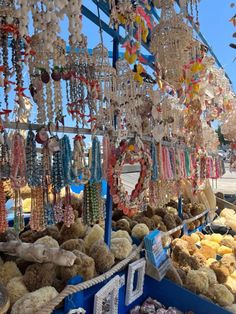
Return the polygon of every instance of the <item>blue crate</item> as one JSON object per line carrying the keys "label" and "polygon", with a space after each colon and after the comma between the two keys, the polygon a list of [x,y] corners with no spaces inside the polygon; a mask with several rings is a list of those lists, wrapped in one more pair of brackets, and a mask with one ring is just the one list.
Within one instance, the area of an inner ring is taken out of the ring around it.
{"label": "blue crate", "polygon": [[[144,290],[143,295],[130,305],[125,307],[125,286],[121,287],[119,291],[119,314],[128,314],[131,309],[145,301],[149,296],[158,300],[167,307],[174,306],[183,311],[192,311],[196,314],[229,314],[230,312],[202,298],[166,279],[159,282],[146,275],[145,277]],[[65,302],[64,309],[56,310],[52,313],[57,314],[68,313],[70,309],[75,309],[82,306],[87,312],[87,314],[93,314],[94,295],[109,281],[107,280],[81,292],[76,293],[66,299]],[[80,282],[82,278],[76,277],[71,279],[69,283],[73,285]],[[125,275],[127,280],[127,270],[114,275]]]}

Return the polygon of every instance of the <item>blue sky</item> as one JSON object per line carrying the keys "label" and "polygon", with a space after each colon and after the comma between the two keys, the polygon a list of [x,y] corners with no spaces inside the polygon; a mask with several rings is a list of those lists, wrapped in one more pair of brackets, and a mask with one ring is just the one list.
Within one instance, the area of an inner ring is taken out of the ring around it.
{"label": "blue sky", "polygon": [[236,55],[236,50],[229,47],[229,45],[231,42],[236,44],[236,39],[232,39],[232,35],[236,30],[233,26],[228,20],[236,13],[234,9],[230,8],[230,3],[235,2],[232,0],[202,0],[200,4],[199,11],[200,29],[203,34],[212,48],[231,79],[234,86],[234,90],[236,90],[236,61],[233,62]]}

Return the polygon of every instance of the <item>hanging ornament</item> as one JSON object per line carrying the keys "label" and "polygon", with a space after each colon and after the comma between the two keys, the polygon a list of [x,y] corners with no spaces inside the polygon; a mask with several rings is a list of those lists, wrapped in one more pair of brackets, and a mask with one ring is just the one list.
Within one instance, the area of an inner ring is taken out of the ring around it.
{"label": "hanging ornament", "polygon": [[[150,181],[152,166],[152,162],[151,157],[149,151],[145,146],[140,139],[137,138],[134,144],[133,142],[130,143],[126,141],[121,141],[117,150],[113,145],[110,156],[108,174],[109,172],[108,183],[110,187],[110,191],[114,204],[117,204],[117,207],[124,212],[125,215],[132,216],[139,210],[140,211],[145,210],[147,205],[146,191]],[[140,174],[138,181],[130,195],[129,195],[124,186],[121,179],[122,169],[125,164],[134,164],[139,163],[141,167]]]}
{"label": "hanging ornament", "polygon": [[173,86],[177,91],[181,85],[181,81],[183,74],[183,67],[186,62],[187,54],[187,47],[191,46],[192,38],[192,31],[190,27],[183,20],[182,14],[176,14],[172,0],[164,0],[161,4],[162,10],[161,14],[160,23],[154,28],[152,32],[151,43],[151,47],[152,51],[156,56],[157,61],[160,65],[161,73],[161,78],[165,80]]}
{"label": "hanging ornament", "polygon": [[4,188],[3,182],[1,179],[0,184],[0,234],[5,232],[7,230],[8,226],[7,214],[6,205],[6,200]]}

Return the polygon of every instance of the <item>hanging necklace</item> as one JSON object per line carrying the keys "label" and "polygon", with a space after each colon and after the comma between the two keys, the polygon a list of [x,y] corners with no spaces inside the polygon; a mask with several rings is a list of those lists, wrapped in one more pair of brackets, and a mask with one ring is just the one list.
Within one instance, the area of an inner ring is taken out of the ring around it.
{"label": "hanging necklace", "polygon": [[[59,149],[53,153],[53,157],[52,176],[52,183],[53,189],[55,193],[59,193],[64,186],[65,186],[64,182],[64,178],[62,164],[62,155],[61,146],[60,149]],[[60,142],[59,141],[59,140],[56,136],[56,141]]]}
{"label": "hanging necklace", "polygon": [[9,148],[7,135],[6,131],[4,131],[3,136],[3,141],[0,145],[0,178],[9,178],[10,176],[10,152]]}
{"label": "hanging necklace", "polygon": [[152,169],[151,180],[153,181],[157,181],[158,179],[158,165],[157,152],[157,148],[154,141],[151,144],[151,151],[152,165]]}
{"label": "hanging necklace", "polygon": [[22,205],[22,201],[20,192],[20,188],[24,187],[26,184],[26,160],[25,151],[24,138],[16,131],[13,136],[11,148],[11,168],[10,173],[11,185],[15,192],[15,197],[14,220],[14,229],[19,233],[24,227],[24,219]]}
{"label": "hanging necklace", "polygon": [[29,130],[26,141],[26,176],[27,182],[30,187],[33,187],[40,186],[42,182],[42,177],[40,172],[41,167],[40,167],[38,162],[37,159],[36,145],[35,136],[34,132],[31,130]]}
{"label": "hanging necklace", "polygon": [[71,224],[74,223],[75,217],[73,209],[71,205],[71,199],[69,183],[70,185],[72,181],[72,153],[69,139],[67,135],[64,135],[62,139],[60,141],[61,153],[62,157],[63,177],[64,184],[66,185],[66,189],[65,204],[63,219],[64,223],[69,228]]}
{"label": "hanging necklace", "polygon": [[31,208],[30,225],[31,229],[35,231],[41,231],[45,229],[44,212],[44,205],[43,192],[43,188],[41,187],[36,187],[31,189]]}
{"label": "hanging necklace", "polygon": [[8,226],[7,214],[6,205],[6,200],[4,188],[3,182],[1,179],[0,184],[0,234],[5,232],[7,230]]}
{"label": "hanging necklace", "polygon": [[70,192],[70,188],[67,184],[66,189],[65,204],[64,215],[63,220],[65,225],[69,228],[71,224],[73,224],[75,220],[75,217],[73,209],[71,205],[71,197]]}
{"label": "hanging necklace", "polygon": [[25,148],[24,139],[22,135],[21,135],[17,132],[15,132],[13,136],[11,148],[11,166],[10,177],[13,190],[14,189],[19,189],[25,186],[26,184],[26,163]]}
{"label": "hanging necklace", "polygon": [[72,153],[70,143],[70,141],[67,135],[64,135],[62,139],[60,139],[61,154],[62,162],[63,176],[64,184],[67,185],[71,184],[72,180]]}
{"label": "hanging necklace", "polygon": [[94,182],[101,182],[102,176],[101,157],[100,143],[97,137],[95,136],[92,141],[92,155],[91,174],[91,181]]}

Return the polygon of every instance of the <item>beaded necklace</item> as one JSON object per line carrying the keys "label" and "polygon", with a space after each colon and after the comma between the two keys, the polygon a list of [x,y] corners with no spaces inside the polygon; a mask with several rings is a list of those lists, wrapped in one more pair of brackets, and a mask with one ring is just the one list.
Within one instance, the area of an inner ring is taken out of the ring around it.
{"label": "beaded necklace", "polygon": [[[53,153],[53,157],[52,176],[52,183],[53,189],[55,193],[59,193],[64,186],[65,186],[63,170],[62,159],[62,155],[61,146],[60,144],[60,150],[57,151]],[[61,142],[59,143],[61,144]],[[57,139],[58,141],[58,138]]]}
{"label": "beaded necklace", "polygon": [[103,138],[103,166],[102,164],[103,172],[103,178],[106,179],[107,179],[107,171],[109,163],[110,146],[110,140],[108,135],[106,134]]}
{"label": "beaded necklace", "polygon": [[26,176],[27,182],[30,187],[34,187],[39,186],[42,184],[42,178],[40,169],[42,169],[39,165],[38,161],[37,160],[36,143],[35,136],[34,132],[31,130],[29,130],[26,141]]}
{"label": "beaded necklace", "polygon": [[0,144],[0,178],[9,178],[10,174],[10,153],[9,148],[7,135],[6,131],[4,131],[3,138],[3,143]]}
{"label": "beaded necklace", "polygon": [[63,219],[64,223],[67,227],[71,227],[69,226],[74,223],[75,219],[75,217],[73,209],[71,205],[71,200],[70,187],[68,186],[66,186],[66,193],[65,202],[64,215]]}
{"label": "beaded necklace", "polygon": [[176,171],[175,156],[175,150],[172,146],[169,150],[170,162],[173,175],[173,179],[176,180]]}
{"label": "beaded necklace", "polygon": [[24,187],[26,184],[26,162],[25,149],[24,138],[16,131],[13,136],[11,148],[11,160],[10,167],[11,165],[10,173],[11,185],[15,192],[15,197],[14,220],[14,229],[19,233],[24,227],[24,219],[22,205],[22,201],[20,192],[20,188]]}
{"label": "beaded necklace", "polygon": [[93,224],[101,220],[104,220],[105,218],[104,203],[101,197],[101,183],[92,182],[88,182],[84,187],[83,208],[83,222],[88,225]]}
{"label": "beaded necklace", "polygon": [[72,154],[70,142],[69,137],[66,135],[65,134],[61,140],[60,138],[61,156],[62,162],[63,178],[64,184],[67,185],[71,184],[72,180]]}
{"label": "beaded necklace", "polygon": [[92,152],[91,171],[91,181],[94,182],[101,182],[102,176],[101,156],[100,143],[97,137],[95,136],[92,141]]}
{"label": "beaded necklace", "polygon": [[22,201],[20,191],[19,189],[15,189],[15,199],[14,216],[14,224],[13,226],[17,233],[24,229],[24,218],[22,205]]}
{"label": "beaded necklace", "polygon": [[185,159],[186,173],[187,177],[190,177],[191,172],[190,167],[190,153],[188,149],[186,149],[185,152]]}
{"label": "beaded necklace", "polygon": [[7,212],[5,204],[6,204],[6,200],[4,188],[3,182],[1,179],[0,184],[0,234],[5,232],[6,231],[8,227]]}
{"label": "beaded necklace", "polygon": [[157,181],[158,179],[158,165],[157,152],[157,148],[154,142],[152,142],[151,145],[151,151],[152,165],[153,165],[152,169],[151,180],[153,181]]}
{"label": "beaded necklace", "polygon": [[66,187],[65,207],[64,208],[63,219],[64,223],[68,228],[73,222],[74,224],[75,217],[73,209],[71,205],[71,198],[69,184],[71,184],[73,176],[72,173],[72,154],[69,137],[65,134],[61,140],[60,138],[60,143],[62,159],[63,175],[63,180]]}
{"label": "beaded necklace", "polygon": [[30,225],[31,229],[35,231],[41,231],[45,229],[44,210],[44,205],[43,188],[41,187],[36,187],[31,189],[31,208]]}
{"label": "beaded necklace", "polygon": [[51,183],[51,158],[49,152],[48,146],[44,145],[42,149],[42,162],[41,160],[42,166],[42,185],[43,189],[44,205],[44,216],[45,224],[46,226],[55,224],[55,218],[52,204],[49,201],[48,192],[49,194],[49,187]]}
{"label": "beaded necklace", "polygon": [[[54,193],[54,205],[53,209],[55,217],[56,222],[62,222],[64,218],[64,214],[63,205],[60,195],[60,193],[61,189],[65,186],[64,181],[64,175],[62,165],[62,157],[61,144],[60,146],[60,150],[57,151],[53,153],[53,157],[52,176],[52,185]],[[59,141],[58,137],[57,140]]]}
{"label": "beaded necklace", "polygon": [[13,136],[11,148],[11,169],[10,174],[11,184],[13,189],[20,189],[20,188],[25,186],[26,184],[26,163],[25,148],[24,139],[22,135],[21,135],[17,132],[15,132]]}

